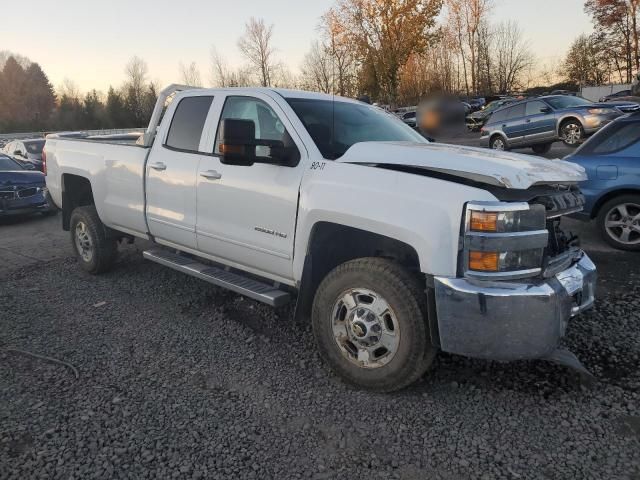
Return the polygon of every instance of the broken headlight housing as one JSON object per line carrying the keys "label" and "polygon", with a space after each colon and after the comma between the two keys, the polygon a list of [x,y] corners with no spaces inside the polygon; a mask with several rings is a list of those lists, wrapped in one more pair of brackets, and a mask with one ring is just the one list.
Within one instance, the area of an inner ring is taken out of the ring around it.
{"label": "broken headlight housing", "polygon": [[464,232],[463,259],[464,276],[487,279],[515,279],[535,276],[541,273],[544,250],[548,242],[548,232],[546,228],[546,211],[543,205],[531,205],[525,202],[471,202],[466,205]]}

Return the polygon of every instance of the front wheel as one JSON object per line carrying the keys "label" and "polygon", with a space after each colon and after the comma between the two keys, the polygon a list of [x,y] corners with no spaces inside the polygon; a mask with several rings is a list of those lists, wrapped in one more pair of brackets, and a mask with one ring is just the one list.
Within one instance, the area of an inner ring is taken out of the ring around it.
{"label": "front wheel", "polygon": [[596,221],[599,229],[604,240],[610,245],[617,249],[631,251],[640,251],[640,195],[623,195],[614,198],[606,202],[600,209]]}
{"label": "front wheel", "polygon": [[71,241],[78,260],[83,269],[92,274],[98,274],[109,270],[115,262],[117,257],[117,240],[108,236],[106,230],[97,213],[95,206],[82,206],[73,210],[70,221]]}
{"label": "front wheel", "polygon": [[570,147],[574,148],[578,146],[582,141],[584,137],[584,131],[582,125],[576,120],[571,120],[562,124],[560,130],[561,138],[564,144]]}
{"label": "front wheel", "polygon": [[426,296],[417,279],[401,266],[389,260],[377,258],[362,258],[342,264],[329,273],[321,283],[314,298],[312,314],[313,329],[320,355],[337,374],[349,383],[370,390],[384,392],[395,391],[412,383],[422,375],[432,363],[436,350],[429,340],[426,319]]}

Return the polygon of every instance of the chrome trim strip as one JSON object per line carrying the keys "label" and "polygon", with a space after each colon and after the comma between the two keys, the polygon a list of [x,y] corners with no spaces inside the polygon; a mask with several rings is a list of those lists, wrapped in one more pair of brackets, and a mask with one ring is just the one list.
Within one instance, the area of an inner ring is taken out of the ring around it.
{"label": "chrome trim strip", "polygon": [[289,260],[291,258],[290,255],[283,253],[267,249],[235,240],[224,237],[204,231],[200,230],[196,230],[197,235],[202,235],[206,237],[221,241],[243,247],[256,251],[263,253],[269,254],[277,257]]}
{"label": "chrome trim strip", "polygon": [[158,223],[176,228],[185,231],[192,233],[196,232],[195,228],[189,227],[183,225],[177,224],[164,220],[159,219],[148,214],[147,215],[147,219],[152,221]]}
{"label": "chrome trim strip", "polygon": [[543,248],[547,246],[548,240],[548,230],[541,230],[520,232],[504,233],[467,232],[465,236],[465,249],[469,250],[507,252]]}
{"label": "chrome trim strip", "polygon": [[475,201],[467,203],[467,213],[471,210],[478,211],[495,212],[526,211],[530,210],[530,205],[526,202],[506,202]]}

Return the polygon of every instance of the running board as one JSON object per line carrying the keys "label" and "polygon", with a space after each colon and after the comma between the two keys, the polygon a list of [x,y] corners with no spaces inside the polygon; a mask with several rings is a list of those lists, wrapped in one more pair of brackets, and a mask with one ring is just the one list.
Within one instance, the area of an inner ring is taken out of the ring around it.
{"label": "running board", "polygon": [[222,268],[201,263],[191,258],[160,249],[143,251],[144,258],[189,275],[206,281],[217,286],[227,289],[272,306],[277,307],[290,303],[290,297],[289,293],[278,289],[276,286],[261,282],[234,272],[229,271]]}

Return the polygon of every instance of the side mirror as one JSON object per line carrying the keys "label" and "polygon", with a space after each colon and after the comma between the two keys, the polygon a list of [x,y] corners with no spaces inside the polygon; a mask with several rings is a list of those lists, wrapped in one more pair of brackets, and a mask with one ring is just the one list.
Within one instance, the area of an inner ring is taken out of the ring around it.
{"label": "side mirror", "polygon": [[547,107],[542,107],[541,110],[542,113],[551,113],[552,111],[552,109],[550,107],[546,106]]}
{"label": "side mirror", "polygon": [[23,165],[26,170],[35,170],[36,168],[33,164],[29,163],[27,163]]}
{"label": "side mirror", "polygon": [[249,166],[256,162],[256,149],[255,126],[254,122],[250,120],[230,119],[224,119],[221,123],[219,150],[221,157],[221,163],[225,164],[234,165]]}
{"label": "side mirror", "polygon": [[15,150],[13,153],[13,155],[18,156],[23,156],[23,152],[20,150]]}
{"label": "side mirror", "polygon": [[[299,153],[296,147],[286,147],[283,141],[277,140],[255,139],[255,124],[252,120],[230,119],[225,119],[221,121],[219,150],[221,157],[221,163],[230,165],[249,166],[255,163],[260,163],[289,166],[295,166],[299,160]],[[265,148],[256,149],[258,147],[268,147],[268,155],[264,155]]]}

